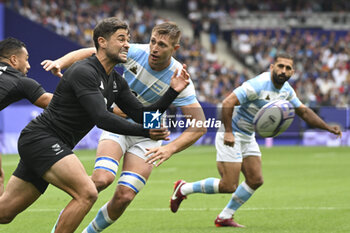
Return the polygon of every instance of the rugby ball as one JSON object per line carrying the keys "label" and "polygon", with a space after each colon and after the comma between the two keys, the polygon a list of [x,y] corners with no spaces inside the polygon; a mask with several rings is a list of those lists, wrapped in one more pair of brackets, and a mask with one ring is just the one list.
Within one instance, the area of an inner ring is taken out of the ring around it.
{"label": "rugby ball", "polygon": [[277,100],[268,103],[261,108],[257,113],[254,118],[253,122],[255,131],[262,137],[274,137],[282,133],[290,126],[293,121],[295,114],[294,108],[290,102],[283,100]]}

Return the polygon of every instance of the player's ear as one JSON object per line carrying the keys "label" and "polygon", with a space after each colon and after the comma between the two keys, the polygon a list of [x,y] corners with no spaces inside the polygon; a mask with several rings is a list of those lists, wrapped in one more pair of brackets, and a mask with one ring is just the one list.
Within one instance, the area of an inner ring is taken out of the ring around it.
{"label": "player's ear", "polygon": [[295,72],[294,68],[292,66],[291,75],[292,76],[293,76]]}
{"label": "player's ear", "polygon": [[174,51],[175,51],[180,48],[180,44],[178,43],[176,43],[174,47]]}
{"label": "player's ear", "polygon": [[108,47],[107,46],[107,40],[103,37],[98,37],[98,39],[99,47],[104,48]]}
{"label": "player's ear", "polygon": [[11,63],[11,65],[13,65],[16,69],[18,62],[18,57],[14,54],[12,55],[11,55],[9,59]]}
{"label": "player's ear", "polygon": [[270,64],[270,70],[272,73],[274,65],[274,64]]}

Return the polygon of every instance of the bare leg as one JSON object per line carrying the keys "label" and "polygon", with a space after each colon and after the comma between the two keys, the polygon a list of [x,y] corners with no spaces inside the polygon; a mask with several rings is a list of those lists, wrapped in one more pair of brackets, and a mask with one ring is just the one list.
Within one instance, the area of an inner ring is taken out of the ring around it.
{"label": "bare leg", "polygon": [[57,224],[55,232],[66,233],[74,232],[97,199],[97,191],[94,184],[88,175],[87,175],[83,166],[77,157],[73,154],[71,154],[58,161],[44,174],[43,178],[50,183],[61,189],[73,197],[72,201],[65,207]]}
{"label": "bare leg", "polygon": [[219,192],[222,193],[233,193],[236,189],[238,187],[239,179],[241,168],[242,163],[238,162],[217,162],[217,166],[221,179],[219,185]]}
{"label": "bare leg", "polygon": [[263,179],[261,161],[261,157],[257,156],[249,156],[245,158],[244,157],[242,167],[242,171],[245,177],[247,185],[254,190],[255,190],[260,187],[263,183]]}
{"label": "bare leg", "polygon": [[[119,144],[116,142],[112,140],[107,139],[99,142],[97,150],[96,155],[97,158],[106,156],[112,158],[117,161],[119,162],[123,154],[122,150]],[[115,179],[115,175],[109,171],[102,169],[97,169],[93,171],[92,177],[91,177],[96,186],[96,187],[99,192],[103,190],[109,186],[114,180]]]}
{"label": "bare leg", "polygon": [[0,223],[3,224],[11,222],[16,216],[23,211],[39,198],[41,194],[37,189],[37,188],[30,183],[18,178],[14,176],[11,176],[7,186],[6,190],[0,198]]}
{"label": "bare leg", "polygon": [[[107,208],[109,217],[113,220],[118,219],[122,215],[125,210],[135,197],[136,195],[135,191],[127,187],[122,185],[118,185],[114,194],[113,198],[109,202]],[[131,153],[127,153],[124,158],[123,171],[130,171],[138,174],[143,176],[147,180],[149,177],[154,166],[144,162],[145,160]]]}
{"label": "bare leg", "polygon": [[1,157],[2,155],[0,154],[0,196],[3,194],[4,190],[4,183],[5,179],[4,175],[4,171],[2,167],[2,157]]}

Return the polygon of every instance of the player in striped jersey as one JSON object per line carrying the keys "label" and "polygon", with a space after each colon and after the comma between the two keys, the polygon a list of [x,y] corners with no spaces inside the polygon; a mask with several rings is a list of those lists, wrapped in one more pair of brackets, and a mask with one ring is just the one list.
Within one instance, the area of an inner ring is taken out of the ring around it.
{"label": "player in striped jersey", "polygon": [[[197,141],[207,130],[203,127],[189,127],[180,136],[167,145],[161,146],[161,141],[153,141],[143,137],[124,136],[103,131],[97,150],[97,156],[95,168],[92,178],[100,192],[114,181],[121,157],[124,155],[124,161],[122,171],[115,194],[112,199],[101,208],[96,217],[83,232],[100,232],[119,218],[137,194],[144,186],[153,168],[153,163],[158,161],[157,166],[164,162],[174,154],[185,149]],[[142,103],[146,105],[158,100],[168,88],[170,79],[176,69],[181,69],[182,65],[171,56],[180,47],[179,42],[181,33],[177,25],[171,21],[157,25],[153,29],[149,44],[130,44],[126,63],[122,64],[125,69],[124,76],[130,87]],[[173,105],[180,107],[184,115],[191,119],[205,121],[205,117],[202,109],[196,98],[193,83],[191,82],[174,101]],[[95,52],[95,49],[88,48],[74,51],[55,61],[46,60],[42,63],[46,70],[52,70],[54,74],[61,76],[61,68],[65,68],[77,60],[88,56]],[[152,148],[148,153],[146,148]]]}
{"label": "player in striped jersey", "polygon": [[[288,80],[294,73],[292,57],[286,54],[280,54],[276,56],[275,61],[270,67],[270,72],[265,72],[252,79],[245,82],[223,101],[222,112],[224,126],[217,132],[216,139],[217,161],[217,167],[222,179],[214,178],[209,178],[191,183],[187,183],[182,180],[178,180],[175,184],[173,195],[171,199],[171,211],[176,213],[181,203],[189,194],[196,193],[204,193],[208,194],[219,193],[233,193],[231,198],[227,205],[217,217],[214,223],[219,227],[223,226],[234,227],[245,227],[233,221],[233,216],[237,209],[249,199],[253,194],[263,183],[263,179],[261,165],[261,153],[258,145],[255,139],[253,120],[255,115],[263,105],[271,101],[280,99],[289,101],[295,108],[296,113],[311,126],[325,130],[341,137],[341,129],[337,126],[329,126],[309,108],[302,104],[289,84]],[[239,177],[241,170],[246,180],[239,185]],[[234,113],[233,114],[234,107],[240,105]]]}

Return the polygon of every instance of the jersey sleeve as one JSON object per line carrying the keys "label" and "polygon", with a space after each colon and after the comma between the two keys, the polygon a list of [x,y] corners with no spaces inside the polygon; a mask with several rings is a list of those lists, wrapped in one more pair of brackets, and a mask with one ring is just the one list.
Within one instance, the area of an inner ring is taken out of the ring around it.
{"label": "jersey sleeve", "polygon": [[300,107],[302,103],[297,96],[294,90],[290,85],[289,88],[289,95],[287,99],[293,106],[295,108],[296,108]]}
{"label": "jersey sleeve", "polygon": [[67,79],[70,82],[73,89],[77,97],[79,98],[85,95],[94,94],[100,93],[98,86],[98,84],[94,75],[94,71],[90,70],[85,67],[79,66],[75,67],[74,68],[74,69],[69,72]]}
{"label": "jersey sleeve", "polygon": [[34,79],[28,78],[22,78],[20,84],[21,84],[20,89],[21,87],[21,91],[26,99],[27,99],[32,103],[36,102],[36,100],[46,92],[42,86],[36,81]]}
{"label": "jersey sleeve", "polygon": [[162,97],[156,102],[148,106],[144,106],[135,96],[131,91],[127,83],[124,79],[121,79],[121,91],[118,96],[115,100],[115,102],[122,111],[130,117],[136,122],[141,123],[143,122],[143,112],[148,111],[154,111],[159,110],[162,114],[179,94],[179,93],[170,87]]}
{"label": "jersey sleeve", "polygon": [[237,88],[233,91],[236,95],[241,105],[242,104],[243,104],[249,101],[250,101],[254,100],[258,98],[258,94],[257,92],[251,84],[247,81],[241,85],[241,86]]}

